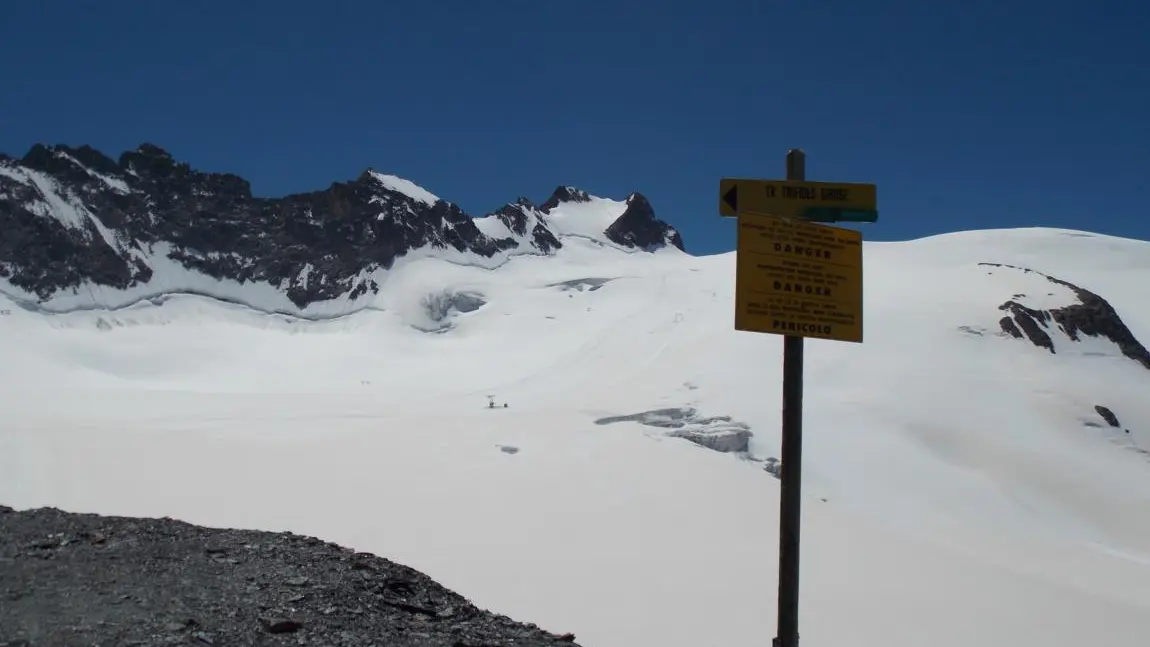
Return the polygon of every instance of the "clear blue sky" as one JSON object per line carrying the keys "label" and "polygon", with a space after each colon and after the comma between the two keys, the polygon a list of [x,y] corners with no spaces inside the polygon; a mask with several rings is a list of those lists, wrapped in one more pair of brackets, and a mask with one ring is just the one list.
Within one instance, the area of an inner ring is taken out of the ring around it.
{"label": "clear blue sky", "polygon": [[871,240],[897,240],[962,229],[1044,225],[1150,238],[1150,3],[1138,0],[793,1],[520,0],[256,1],[6,1],[0,13],[0,151],[21,156],[34,142],[93,145],[112,156],[148,140],[202,169],[241,173],[261,196],[311,190],[356,177],[367,165],[409,178],[478,216],[522,195],[541,201],[560,183],[618,199],[635,189],[649,196],[658,214],[680,228],[690,251],[706,254],[734,247],[734,223],[717,215],[718,181],[722,176],[781,177],[787,147],[808,151],[808,179],[878,183],[881,223],[861,226]]}

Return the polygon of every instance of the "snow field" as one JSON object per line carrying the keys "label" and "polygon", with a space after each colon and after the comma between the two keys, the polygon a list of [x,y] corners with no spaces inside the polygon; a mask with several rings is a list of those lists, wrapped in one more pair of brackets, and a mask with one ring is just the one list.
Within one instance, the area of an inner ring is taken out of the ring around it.
{"label": "snow field", "polygon": [[[556,631],[572,631],[585,646],[768,644],[774,630],[778,483],[757,463],[706,450],[635,424],[595,425],[595,418],[686,405],[751,424],[754,457],[778,456],[781,339],[733,331],[734,255],[628,254],[573,239],[554,257],[519,256],[492,270],[421,256],[387,274],[366,309],[327,321],[307,321],[196,295],[119,309],[44,314],[1,302],[0,365],[0,502],[17,507],[52,505],[76,511],[176,517],[201,524],[301,531],[417,567],[480,605]],[[1057,345],[1058,355],[998,334],[999,305],[1021,292],[1042,308],[1063,305],[1060,287],[1013,269],[980,267],[978,262],[1015,263],[1072,282],[1108,298],[1137,337],[1150,344],[1150,312],[1143,295],[1150,244],[1056,230],[965,232],[911,242],[865,244],[866,338],[863,344],[807,341],[801,630],[803,645],[1143,645],[1150,626],[1150,461],[1130,444],[1150,448],[1149,373],[1105,342]],[[473,312],[449,314],[443,333],[419,332],[423,297],[446,289],[477,293],[487,303]],[[1132,433],[1087,426],[1096,403],[1112,408]],[[595,290],[560,283],[611,278]],[[262,294],[234,284],[220,288],[240,297]],[[510,408],[486,410],[487,393]]]}

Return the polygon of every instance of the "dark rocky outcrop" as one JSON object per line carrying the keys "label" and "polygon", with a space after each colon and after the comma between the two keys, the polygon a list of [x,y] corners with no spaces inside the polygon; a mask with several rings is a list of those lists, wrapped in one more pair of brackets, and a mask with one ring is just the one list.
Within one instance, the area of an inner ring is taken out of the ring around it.
{"label": "dark rocky outcrop", "polygon": [[[249,182],[234,174],[197,171],[154,144],[146,143],[114,160],[90,147],[33,146],[22,159],[0,158],[0,278],[42,300],[87,283],[121,289],[150,283],[158,260],[169,259],[188,269],[218,279],[271,284],[283,292],[297,308],[343,296],[358,298],[379,288],[367,275],[376,269],[390,269],[398,257],[418,248],[453,250],[487,260],[515,249],[548,255],[561,247],[561,241],[547,226],[544,214],[562,202],[591,200],[586,192],[562,186],[538,210],[524,198],[494,213],[514,235],[495,239],[481,232],[474,219],[450,202],[409,193],[400,180],[368,170],[352,181],[332,183],[327,189],[277,198],[253,197]],[[659,231],[675,231],[656,219],[647,204],[634,215],[630,208],[603,234],[620,245],[651,249]]]}
{"label": "dark rocky outcrop", "polygon": [[588,202],[592,199],[586,192],[569,186],[559,186],[554,190],[552,194],[540,207],[540,211],[546,214],[557,207],[562,203],[569,202]]}
{"label": "dark rocky outcrop", "polygon": [[1030,269],[995,263],[979,263],[983,266],[1008,268],[1040,275],[1052,283],[1069,289],[1078,299],[1078,303],[1072,303],[1062,307],[1044,310],[1030,308],[1016,301],[1023,295],[1018,295],[1002,304],[999,308],[1008,314],[999,321],[1003,332],[1017,338],[1025,337],[1037,346],[1049,350],[1052,354],[1056,352],[1049,324],[1053,323],[1070,341],[1079,341],[1082,335],[1105,338],[1113,342],[1125,356],[1150,369],[1150,353],[1132,333],[1112,306],[1101,296],[1068,282]]}
{"label": "dark rocky outcrop", "polygon": [[374,644],[398,647],[483,647],[497,645],[552,647],[576,645],[572,634],[557,635],[479,608],[422,573],[379,557],[296,534],[205,528],[170,519],[149,519],[73,514],[50,508],[20,511],[0,506],[0,644],[50,647],[72,645],[272,645],[354,647]]}
{"label": "dark rocky outcrop", "polygon": [[1029,308],[1014,301],[1008,301],[999,308],[1008,312],[1008,316],[1002,318],[999,323],[1003,331],[1015,338],[1027,338],[1038,347],[1045,348],[1054,354],[1055,350],[1052,338],[1044,329],[1046,322],[1053,320],[1049,312]]}
{"label": "dark rocky outcrop", "polygon": [[522,236],[526,235],[528,225],[530,221],[529,213],[535,210],[535,206],[528,198],[520,197],[513,203],[506,205],[495,213],[499,220],[510,230],[517,235]]}
{"label": "dark rocky outcrop", "polygon": [[1094,409],[1106,422],[1111,427],[1117,428],[1121,426],[1120,422],[1111,409],[1101,405],[1095,405]]}
{"label": "dark rocky outcrop", "polygon": [[644,196],[636,192],[627,197],[627,209],[605,232],[608,239],[619,245],[644,249],[655,249],[670,245],[682,250],[684,249],[681,235],[668,224],[656,218],[650,203]]}
{"label": "dark rocky outcrop", "polygon": [[562,244],[551,230],[547,228],[543,220],[542,213],[526,198],[521,197],[516,202],[506,205],[492,215],[496,216],[512,233],[519,237],[526,237],[530,227],[530,244],[539,251],[545,254],[560,248]]}

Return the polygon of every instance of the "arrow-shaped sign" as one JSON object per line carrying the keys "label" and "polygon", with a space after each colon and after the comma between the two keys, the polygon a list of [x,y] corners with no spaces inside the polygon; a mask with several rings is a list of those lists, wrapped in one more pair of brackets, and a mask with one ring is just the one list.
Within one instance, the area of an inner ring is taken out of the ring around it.
{"label": "arrow-shaped sign", "polygon": [[819,208],[853,212],[872,212],[877,210],[876,188],[875,184],[724,178],[720,180],[719,194],[720,198],[719,211],[722,216],[734,217],[742,210],[752,213],[801,218],[812,208]]}
{"label": "arrow-shaped sign", "polygon": [[737,213],[738,209],[738,183],[732,183],[730,187],[726,192],[722,194],[722,202],[729,207],[731,211]]}

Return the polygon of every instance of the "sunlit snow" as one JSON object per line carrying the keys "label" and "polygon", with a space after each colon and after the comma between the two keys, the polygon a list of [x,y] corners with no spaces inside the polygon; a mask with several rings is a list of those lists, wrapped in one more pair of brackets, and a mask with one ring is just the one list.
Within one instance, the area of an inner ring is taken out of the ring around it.
{"label": "sunlit snow", "polygon": [[[380,277],[380,294],[322,310],[336,318],[318,321],[269,312],[287,301],[265,285],[198,281],[175,267],[157,266],[157,287],[201,285],[204,296],[80,291],[42,311],[34,298],[1,281],[0,328],[0,502],[20,508],[47,505],[83,512],[176,517],[196,524],[300,531],[417,567],[483,607],[559,632],[573,632],[584,647],[761,647],[774,635],[779,482],[756,461],[779,456],[781,339],[733,331],[734,255],[628,254],[579,239],[622,207],[603,203],[562,204],[548,219],[568,238],[555,256],[513,256],[492,269],[417,255]],[[865,247],[866,340],[861,344],[807,341],[801,628],[803,647],[1137,646],[1150,637],[1150,457],[1150,372],[1101,339],[1079,354],[1068,340],[1057,354],[999,333],[999,305],[1021,293],[1032,307],[1060,307],[1074,295],[1025,272],[979,266],[980,262],[1015,264],[1064,279],[1106,297],[1141,341],[1150,344],[1149,243],[1049,229],[965,233]],[[753,433],[750,458],[712,451],[638,423],[595,424],[596,419],[676,406],[748,423]],[[1092,425],[1095,404],[1113,409],[1125,428]],[[444,294],[475,297],[460,312]]]}
{"label": "sunlit snow", "polygon": [[441,199],[429,191],[409,180],[396,176],[372,171],[371,176],[385,188],[400,193],[420,202],[432,206]]}
{"label": "sunlit snow", "polygon": [[546,215],[548,225],[559,237],[576,236],[592,239],[602,239],[604,231],[623,214],[627,207],[627,202],[588,195],[589,201],[569,201],[561,202]]}

